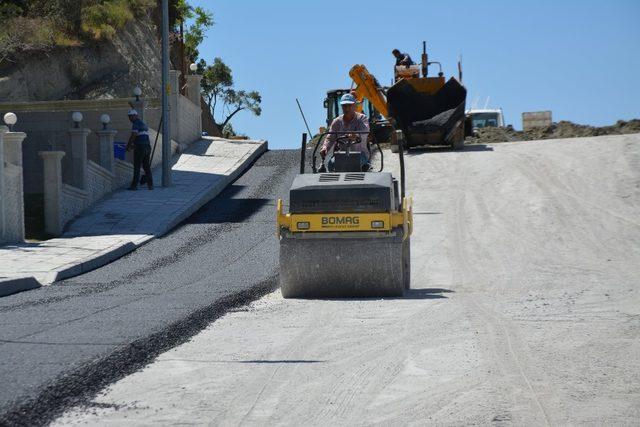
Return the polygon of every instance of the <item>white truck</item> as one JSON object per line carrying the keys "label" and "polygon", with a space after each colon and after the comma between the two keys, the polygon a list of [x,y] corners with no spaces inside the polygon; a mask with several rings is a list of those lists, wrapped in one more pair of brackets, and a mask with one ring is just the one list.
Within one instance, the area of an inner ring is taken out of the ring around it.
{"label": "white truck", "polygon": [[501,108],[498,109],[470,109],[465,112],[467,119],[471,124],[473,132],[474,131],[481,128],[488,127],[505,127],[503,113]]}

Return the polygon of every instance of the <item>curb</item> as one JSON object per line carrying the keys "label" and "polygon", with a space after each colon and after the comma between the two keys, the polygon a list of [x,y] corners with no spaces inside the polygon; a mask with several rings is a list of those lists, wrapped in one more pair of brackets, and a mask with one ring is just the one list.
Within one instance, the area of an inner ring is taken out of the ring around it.
{"label": "curb", "polygon": [[0,297],[11,295],[16,293],[41,287],[41,283],[33,276],[23,276],[25,277],[7,278],[0,278]]}
{"label": "curb", "polygon": [[120,244],[112,246],[100,252],[94,256],[88,257],[79,262],[71,263],[56,270],[52,270],[39,280],[33,276],[5,279],[0,278],[0,297],[6,296],[19,292],[36,288],[88,272],[103,266],[131,252],[152,240],[166,234],[222,192],[227,186],[238,178],[259,157],[268,150],[268,141],[263,141],[250,155],[243,159],[241,164],[232,172],[201,195],[199,199],[187,207],[174,218],[170,220],[157,233],[131,241],[124,241]]}

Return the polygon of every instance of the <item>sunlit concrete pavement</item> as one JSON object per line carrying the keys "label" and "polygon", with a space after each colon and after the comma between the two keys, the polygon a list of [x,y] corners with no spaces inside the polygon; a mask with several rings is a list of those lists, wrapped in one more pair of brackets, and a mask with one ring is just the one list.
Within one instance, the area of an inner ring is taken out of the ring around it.
{"label": "sunlit concrete pavement", "polygon": [[158,167],[154,172],[155,190],[149,191],[143,186],[134,192],[123,190],[112,193],[84,212],[70,224],[63,236],[39,243],[5,246],[0,247],[0,296],[46,284],[92,270],[116,259],[154,238],[166,233],[218,194],[267,149],[267,141],[235,140],[208,137],[193,144],[175,160],[172,168],[173,186],[166,188],[161,187],[161,171]]}

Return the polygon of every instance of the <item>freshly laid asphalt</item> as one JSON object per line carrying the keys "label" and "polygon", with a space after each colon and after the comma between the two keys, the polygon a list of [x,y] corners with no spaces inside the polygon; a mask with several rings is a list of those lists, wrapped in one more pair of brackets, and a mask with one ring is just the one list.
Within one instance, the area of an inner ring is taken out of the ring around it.
{"label": "freshly laid asphalt", "polygon": [[141,368],[161,352],[187,340],[225,312],[268,293],[277,287],[277,241],[275,235],[275,199],[286,196],[291,182],[298,171],[299,152],[294,150],[268,151],[242,176],[222,193],[169,234],[153,241],[127,256],[95,271],[45,287],[0,299],[0,379],[0,424],[45,424],[66,407],[83,402],[106,385]]}

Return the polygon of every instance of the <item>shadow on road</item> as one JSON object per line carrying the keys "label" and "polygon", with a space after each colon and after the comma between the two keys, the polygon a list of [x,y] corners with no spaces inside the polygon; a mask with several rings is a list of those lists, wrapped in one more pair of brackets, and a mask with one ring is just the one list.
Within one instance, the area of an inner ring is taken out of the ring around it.
{"label": "shadow on road", "polygon": [[237,363],[252,364],[306,364],[321,363],[326,362],[322,360],[299,360],[293,359],[291,360],[252,360],[240,361]]}
{"label": "shadow on road", "polygon": [[442,294],[449,293],[453,293],[454,291],[442,288],[424,288],[422,289],[413,289],[405,290],[403,297],[337,297],[333,298],[327,297],[318,297],[298,298],[296,299],[329,301],[371,301],[388,300],[437,299],[444,299],[449,298]]}
{"label": "shadow on road", "polygon": [[191,224],[231,223],[240,223],[245,221],[259,211],[265,206],[269,204],[276,206],[272,200],[263,198],[233,198],[246,187],[242,185],[232,184],[220,195],[201,208],[191,217],[184,222]]}
{"label": "shadow on road", "polygon": [[402,299],[435,299],[446,298],[448,297],[442,294],[449,293],[453,293],[454,291],[448,289],[440,288],[425,288],[421,289],[412,289],[406,290]]}

